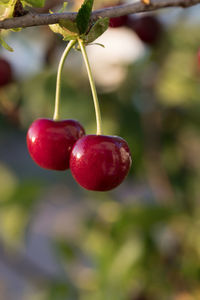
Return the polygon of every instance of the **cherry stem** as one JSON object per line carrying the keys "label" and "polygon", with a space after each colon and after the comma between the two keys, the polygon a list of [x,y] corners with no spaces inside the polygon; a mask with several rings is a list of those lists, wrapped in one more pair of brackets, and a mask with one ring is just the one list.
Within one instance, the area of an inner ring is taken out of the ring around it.
{"label": "cherry stem", "polygon": [[98,98],[97,94],[94,80],[92,74],[88,58],[84,43],[81,39],[78,39],[78,41],[83,57],[86,67],[90,84],[93,98],[95,110],[96,117],[97,131],[97,135],[103,134],[102,133],[102,126],[101,115]]}
{"label": "cherry stem", "polygon": [[63,69],[64,63],[68,54],[72,47],[76,44],[76,40],[71,40],[67,45],[67,46],[64,51],[59,63],[58,68],[57,74],[56,89],[55,102],[55,106],[53,120],[59,120],[59,113],[60,95],[61,78],[61,74]]}

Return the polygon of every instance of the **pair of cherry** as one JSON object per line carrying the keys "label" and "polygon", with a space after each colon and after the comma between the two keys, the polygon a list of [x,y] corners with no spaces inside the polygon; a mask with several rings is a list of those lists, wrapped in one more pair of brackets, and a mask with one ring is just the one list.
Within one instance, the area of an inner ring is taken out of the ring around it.
{"label": "pair of cherry", "polygon": [[73,176],[80,185],[88,190],[103,191],[111,190],[120,184],[126,176],[129,170],[131,163],[131,158],[130,151],[126,142],[121,138],[116,136],[96,135],[85,135],[84,129],[80,123],[74,120],[66,120],[56,121],[49,119],[38,119],[32,123],[27,134],[27,143],[29,152],[33,160],[41,167],[54,170],[65,170],[70,168]]}
{"label": "pair of cherry", "polygon": [[[77,40],[71,40],[68,44],[62,56],[58,67],[56,87],[55,107],[53,120],[49,119],[37,119],[30,127],[27,134],[27,143],[30,154],[34,161],[39,165],[44,168],[56,170],[65,170],[70,168],[73,176],[80,185],[89,190],[102,191],[111,190],[120,184],[128,173],[131,163],[131,158],[130,151],[127,144],[122,138],[115,136],[110,136],[102,135],[101,130],[101,116],[97,94],[83,39],[77,38]],[[85,131],[81,124],[74,120],[59,120],[60,84],[61,74],[65,60],[69,52],[77,43],[79,45],[86,67],[93,97],[96,116],[97,128],[97,135],[85,135]]]}

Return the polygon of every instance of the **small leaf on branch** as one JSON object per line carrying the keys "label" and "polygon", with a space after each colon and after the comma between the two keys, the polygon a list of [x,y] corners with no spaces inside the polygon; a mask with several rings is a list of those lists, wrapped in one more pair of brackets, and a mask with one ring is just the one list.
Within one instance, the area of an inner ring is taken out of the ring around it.
{"label": "small leaf on branch", "polygon": [[0,36],[0,44],[7,50],[11,52],[15,51],[6,43],[4,39]]}
{"label": "small leaf on branch", "polygon": [[62,27],[58,24],[51,24],[53,25],[49,25],[50,29],[54,32],[62,35],[63,36],[63,40],[67,41],[69,40],[73,40],[77,38],[77,34],[66,29],[67,28]]}
{"label": "small leaf on branch", "polygon": [[64,38],[63,36],[63,40],[66,41],[76,40],[77,39],[77,35],[66,34]]}
{"label": "small leaf on branch", "polygon": [[7,2],[3,2],[3,5],[0,1],[0,5],[2,5],[2,8],[5,8],[1,11],[0,20],[2,20],[13,17],[13,14],[14,10],[17,0],[10,0]]}
{"label": "small leaf on branch", "polygon": [[[55,33],[57,33],[63,36],[63,40],[68,41],[76,39],[78,35],[78,29],[75,22],[74,22],[70,20],[61,20],[60,19],[59,24],[53,24],[49,25],[49,28]],[[50,13],[53,14],[53,13],[50,9]],[[66,3],[65,6],[66,7],[67,2],[64,3]]]}
{"label": "small leaf on branch", "polygon": [[87,35],[82,37],[85,43],[87,44],[93,42],[95,40],[104,33],[107,29],[109,25],[109,18],[99,18],[96,22],[91,28],[88,34]]}
{"label": "small leaf on branch", "polygon": [[65,19],[59,21],[60,26],[66,28],[69,32],[76,33],[78,34],[79,32],[78,28],[76,23],[68,19],[64,20]]}
{"label": "small leaf on branch", "polygon": [[78,12],[76,19],[77,26],[80,34],[84,34],[87,31],[91,14],[94,0],[84,0],[84,2]]}

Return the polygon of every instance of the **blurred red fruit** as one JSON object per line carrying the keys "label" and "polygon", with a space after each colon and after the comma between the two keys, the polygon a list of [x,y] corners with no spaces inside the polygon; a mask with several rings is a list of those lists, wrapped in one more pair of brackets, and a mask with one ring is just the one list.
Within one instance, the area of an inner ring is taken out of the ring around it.
{"label": "blurred red fruit", "polygon": [[12,69],[10,64],[6,59],[2,58],[0,58],[0,87],[4,86],[11,82],[12,80]]}
{"label": "blurred red fruit", "polygon": [[135,32],[138,36],[143,42],[148,44],[151,45],[155,44],[159,39],[161,35],[162,30],[162,26],[160,22],[156,17],[148,15],[149,16],[143,16],[138,18],[134,18],[131,16],[129,16],[127,22],[127,26],[135,31]]}
{"label": "blurred red fruit", "polygon": [[128,21],[128,16],[126,15],[122,16],[113,18],[110,18],[109,22],[109,26],[113,28],[121,27],[122,26],[126,25],[127,19]]}

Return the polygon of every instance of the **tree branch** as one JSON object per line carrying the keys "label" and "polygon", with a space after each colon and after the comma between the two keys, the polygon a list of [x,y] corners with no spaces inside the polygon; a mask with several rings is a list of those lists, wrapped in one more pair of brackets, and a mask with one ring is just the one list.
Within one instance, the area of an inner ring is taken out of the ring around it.
{"label": "tree branch", "polygon": [[[146,12],[168,7],[182,7],[184,8],[195,5],[200,3],[200,0],[151,0],[151,5],[146,5],[140,1],[137,1],[131,4],[122,5],[120,6],[110,7],[94,11],[93,12],[91,18],[92,21],[96,20],[100,17],[116,17],[124,15],[142,12]],[[68,12],[64,13],[44,14],[39,14],[29,13],[24,16],[11,18],[0,21],[0,29],[6,29],[23,27],[23,28],[27,27],[45,25],[53,24],[57,23],[62,19],[66,19],[75,20],[77,13],[73,12]]]}

